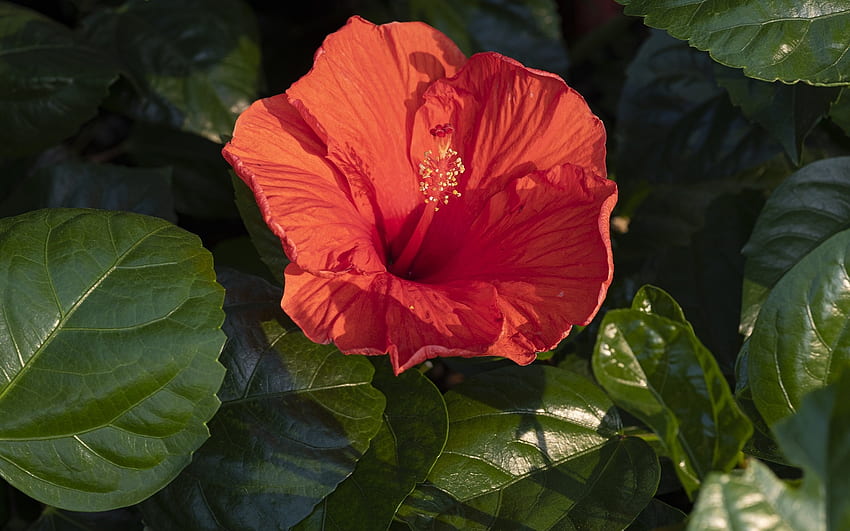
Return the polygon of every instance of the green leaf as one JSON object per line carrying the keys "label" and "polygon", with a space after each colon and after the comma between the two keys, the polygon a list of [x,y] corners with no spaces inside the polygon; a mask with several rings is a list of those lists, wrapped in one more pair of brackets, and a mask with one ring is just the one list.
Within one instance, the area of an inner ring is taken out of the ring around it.
{"label": "green leaf", "polygon": [[81,125],[95,115],[98,105],[106,97],[108,87],[117,77],[117,70],[102,54],[77,42],[69,29],[31,10],[3,1],[0,5],[0,120],[0,157],[17,157],[37,152],[74,134]]}
{"label": "green leaf", "polygon": [[693,510],[690,515],[687,529],[694,531],[717,530],[734,531],[816,531],[825,529],[823,505],[818,492],[807,489],[793,488],[776,477],[768,467],[752,458],[745,469],[726,474],[713,473],[705,480]]}
{"label": "green leaf", "polygon": [[513,366],[486,372],[468,380],[445,395],[449,416],[449,436],[444,450],[428,477],[434,485],[462,501],[503,488],[537,470],[560,464],[582,453],[596,450],[617,434],[621,427],[619,417],[613,412],[611,402],[596,385],[576,374],[550,367],[534,365],[524,368]]}
{"label": "green leaf", "polygon": [[778,442],[790,461],[801,466],[804,472],[802,481],[795,485],[783,483],[758,461],[752,459],[745,471],[736,471],[729,475],[711,476],[704,485],[691,517],[690,530],[719,529],[741,530],[760,529],[819,530],[823,529],[844,530],[850,526],[850,505],[845,494],[850,486],[850,451],[850,372],[843,371],[833,383],[824,388],[813,391],[805,396],[796,414],[776,422],[774,429]]}
{"label": "green leaf", "polygon": [[132,86],[132,90],[124,90],[111,105],[141,120],[167,125],[203,136],[220,144],[231,134],[236,117],[256,98],[260,72],[260,55],[256,22],[250,8],[240,0],[189,0],[178,2],[151,2],[144,0],[129,0],[119,8],[98,10],[84,21],[84,31],[93,46],[113,52]]}
{"label": "green leaf", "polygon": [[633,298],[631,309],[640,311],[647,314],[653,314],[670,320],[687,327],[690,327],[682,309],[672,297],[663,290],[651,285],[645,285],[640,288]]}
{"label": "green leaf", "polygon": [[233,173],[230,173],[234,191],[236,204],[245,227],[261,259],[269,269],[274,279],[283,285],[283,273],[289,261],[284,251],[280,238],[271,231],[265,222],[250,188]]}
{"label": "green leaf", "polygon": [[782,150],[759,127],[749,122],[731,103],[725,90],[717,86],[714,76],[714,64],[708,56],[660,32],[653,32],[628,68],[618,110],[616,168],[618,178],[635,181],[640,180],[668,182],[681,181],[691,184],[698,181],[728,177],[766,161]]}
{"label": "green leaf", "polygon": [[558,73],[565,74],[569,65],[565,46],[562,36],[561,20],[556,3],[551,0],[468,0],[464,2],[451,2],[447,0],[410,0],[409,12],[411,20],[422,20],[445,32],[452,39],[468,54],[484,51],[495,51],[518,60],[528,66]]}
{"label": "green leaf", "polygon": [[428,476],[428,483],[414,491],[396,515],[414,528],[500,529],[517,528],[518,522],[532,529],[568,528],[571,524],[583,529],[607,529],[612,523],[625,527],[651,499],[658,484],[659,470],[656,455],[644,441],[620,436],[621,423],[613,405],[598,386],[578,374],[548,366],[534,365],[526,367],[511,366],[481,373],[467,380],[445,395],[449,416],[449,435],[445,448]]}
{"label": "green leaf", "polygon": [[223,367],[216,361],[225,338],[220,330],[223,289],[214,280],[211,258],[197,237],[162,220],[134,214],[89,210],[49,209],[0,220],[0,456],[0,474],[15,487],[45,503],[70,510],[99,511],[133,504],[153,494],[175,477],[209,434],[205,424],[220,406],[215,393],[222,381]]}
{"label": "green leaf", "polygon": [[757,458],[783,464],[789,464],[779,448],[772,431],[759,412],[752,398],[752,391],[750,387],[748,370],[749,366],[749,340],[746,340],[739,353],[735,369],[735,398],[739,406],[751,421],[754,427],[753,436],[744,447],[744,452]]}
{"label": "green leaf", "polygon": [[850,230],[846,230],[831,237],[804,257],[779,280],[766,299],[750,336],[748,372],[754,403],[769,426],[797,410],[804,395],[835,380],[841,369],[850,363],[850,336],[847,332],[847,323],[850,312],[850,284],[848,277],[850,246]]}
{"label": "green leaf", "polygon": [[850,528],[850,502],[846,496],[850,486],[850,421],[850,371],[844,371],[834,383],[823,389],[816,390],[805,396],[797,414],[777,422],[774,428],[783,450],[791,461],[801,466],[804,470],[803,489],[820,492],[825,502],[828,529],[841,530]]}
{"label": "green leaf", "polygon": [[36,171],[33,175],[22,179],[13,193],[0,204],[0,217],[14,216],[31,210],[50,207],[91,208],[127,211],[160,217],[176,223],[176,218],[171,191],[171,168],[159,168],[141,169],[103,164],[65,163],[46,167]]}
{"label": "green leaf", "polygon": [[[745,338],[749,337],[765,299],[766,299],[772,286],[765,286],[744,276],[742,283],[741,306],[738,330]],[[747,264],[750,262],[745,262],[745,276],[747,271]]]}
{"label": "green leaf", "polygon": [[320,503],[309,517],[293,529],[299,530],[369,530],[387,528],[401,503],[417,484],[424,480],[443,448],[448,431],[448,418],[442,395],[427,378],[417,371],[411,371],[395,376],[385,358],[377,358],[372,360],[376,370],[373,384],[388,398],[383,425],[371,442],[369,449],[360,460],[352,475],[340,484],[334,492]]}
{"label": "green leaf", "polygon": [[850,23],[850,9],[845,2],[805,2],[746,0],[731,2],[719,0],[695,0],[684,2],[673,0],[618,0],[625,8],[625,14],[645,17],[645,23],[649,26],[666,30],[673,36],[687,41],[696,48],[709,51],[715,60],[727,66],[743,68],[747,76],[768,81],[780,80],[786,83],[806,82],[815,85],[841,85],[850,83],[850,34],[846,31]]}
{"label": "green leaf", "polygon": [[760,125],[780,143],[794,164],[799,165],[804,140],[809,133],[828,111],[840,92],[839,88],[815,87],[805,84],[788,85],[780,82],[768,83],[747,77],[737,70],[715,65],[715,76],[719,85],[727,90],[733,104],[739,107],[748,119]]}
{"label": "green leaf", "polygon": [[142,531],[144,527],[141,519],[141,515],[136,508],[127,508],[103,512],[89,513],[66,511],[50,507],[46,507],[37,521],[28,527],[26,531]]}
{"label": "green leaf", "polygon": [[195,455],[192,463],[171,484],[141,505],[147,524],[158,530],[192,530],[289,528],[310,515],[314,507],[351,474],[381,426],[385,399],[370,383],[375,369],[364,356],[344,356],[333,346],[312,344],[280,311],[281,290],[259,278],[223,271],[218,277],[227,289],[225,330],[229,339],[221,358],[228,371],[219,394],[223,406],[210,424],[211,438]]}
{"label": "green leaf", "polygon": [[652,449],[641,439],[629,437],[611,439],[591,451],[575,455],[563,464],[538,470],[499,490],[460,501],[430,483],[417,488],[400,509],[398,516],[411,529],[501,530],[505,529],[544,530],[576,529],[605,531],[625,528],[649,502],[657,487],[659,476],[658,460]]}
{"label": "green leaf", "polygon": [[[658,288],[646,286],[636,295],[632,309],[609,311],[602,321],[592,361],[595,376],[617,405],[645,423],[659,436],[676,467],[676,473],[690,496],[697,490],[700,482],[712,470],[728,471],[736,464],[740,450],[752,433],[752,425],[735,403],[730,390],[712,355],[695,336],[690,324],[685,321],[675,301]],[[653,300],[647,311],[647,300]]]}
{"label": "green leaf", "polygon": [[800,260],[827,239],[839,232],[850,228],[850,202],[846,201],[850,193],[850,157],[836,157],[815,162],[804,167],[783,182],[769,197],[757,221],[750,238],[742,251],[746,258],[744,274],[745,278],[742,306],[741,332],[749,336],[756,318],[771,288]]}
{"label": "green leaf", "polygon": [[238,215],[233,202],[233,192],[228,171],[229,167],[221,155],[221,146],[199,136],[170,129],[137,122],[123,145],[134,164],[150,167],[170,166],[173,170],[174,203],[177,211],[196,218],[207,219],[234,218]]}

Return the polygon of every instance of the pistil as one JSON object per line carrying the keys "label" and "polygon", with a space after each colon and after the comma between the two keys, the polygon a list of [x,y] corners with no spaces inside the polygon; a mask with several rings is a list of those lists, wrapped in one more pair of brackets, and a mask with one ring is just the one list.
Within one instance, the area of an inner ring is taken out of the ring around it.
{"label": "pistil", "polygon": [[435,140],[436,154],[431,150],[425,151],[423,160],[419,165],[420,182],[419,183],[420,191],[425,197],[425,204],[434,203],[434,212],[439,211],[440,206],[448,204],[450,197],[461,197],[461,192],[455,189],[458,185],[457,177],[466,171],[461,158],[456,150],[451,147],[451,141],[454,129],[450,123],[436,125],[429,132]]}
{"label": "pistil", "polygon": [[425,207],[417,223],[400,254],[391,267],[392,271],[399,276],[410,277],[412,264],[418,253],[427,233],[435,213],[453,197],[458,198],[462,195],[457,189],[459,176],[465,172],[463,161],[451,144],[454,128],[450,123],[434,125],[429,131],[434,140],[434,150],[429,150],[424,153],[424,157],[418,168],[420,177],[419,189],[425,198]]}

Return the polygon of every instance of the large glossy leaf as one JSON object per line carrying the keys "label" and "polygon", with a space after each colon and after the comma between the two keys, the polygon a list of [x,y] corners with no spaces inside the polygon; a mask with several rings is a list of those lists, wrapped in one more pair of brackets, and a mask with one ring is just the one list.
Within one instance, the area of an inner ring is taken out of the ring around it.
{"label": "large glossy leaf", "polygon": [[750,238],[742,251],[746,258],[741,327],[742,334],[749,335],[760,309],[770,290],[792,266],[831,236],[850,227],[850,157],[838,157],[818,161],[803,167],[782,183],[769,197],[757,221]]}
{"label": "large glossy leaf", "polygon": [[506,529],[521,523],[534,529],[569,528],[570,522],[582,528],[601,529],[612,523],[626,525],[636,516],[654,494],[659,474],[655,453],[642,441],[623,439],[617,434],[622,425],[613,405],[598,386],[580,375],[548,366],[511,366],[476,374],[445,395],[449,416],[449,436],[445,448],[428,476],[428,483],[414,492],[399,512],[399,516],[415,529],[448,526],[460,529]]}
{"label": "large glossy leaf", "polygon": [[727,474],[713,473],[705,480],[693,510],[690,515],[687,529],[691,531],[819,531],[826,529],[822,502],[818,492],[809,488],[793,488],[774,475],[768,467],[755,459],[751,459],[746,469]]}
{"label": "large glossy leaf", "polygon": [[65,163],[45,167],[22,179],[13,193],[0,204],[0,217],[12,216],[41,208],[91,208],[127,211],[159,217],[176,222],[176,217],[171,191],[171,168],[157,168],[143,169],[103,164]]}
{"label": "large glossy leaf", "polygon": [[539,470],[499,490],[460,501],[432,484],[422,485],[405,501],[397,516],[412,529],[502,530],[513,529],[532,531],[574,529],[606,531],[625,528],[649,502],[657,487],[659,475],[658,461],[652,449],[642,440],[636,438],[610,439],[592,451],[576,455],[562,464]]}
{"label": "large glossy leaf", "polygon": [[850,21],[850,7],[844,2],[777,0],[767,2],[760,0],[744,0],[733,2],[722,0],[693,0],[686,2],[674,0],[617,0],[624,5],[626,14],[644,16],[647,25],[664,29],[677,38],[688,40],[696,48],[709,51],[715,60],[728,66],[743,67],[745,75],[768,81],[781,80],[787,83],[802,81],[817,85],[838,85],[850,83],[850,34],[846,31]]}
{"label": "large glossy leaf", "polygon": [[137,122],[123,145],[134,164],[147,167],[171,167],[173,174],[173,190],[175,209],[194,218],[209,219],[234,218],[238,215],[234,204],[233,193],[227,164],[221,155],[221,146],[202,137],[168,128]]}
{"label": "large glossy leaf", "polygon": [[370,384],[374,368],[364,356],[345,356],[332,346],[314,344],[304,337],[280,310],[280,290],[261,279],[224,271],[218,277],[227,290],[225,305],[227,316],[224,327],[229,339],[221,358],[228,372],[219,394],[223,407],[210,424],[211,438],[196,454],[191,465],[167,487],[142,505],[146,522],[156,530],[197,530],[289,528],[308,516],[316,505],[353,471],[382,424],[385,397]]}
{"label": "large glossy leaf", "polygon": [[654,32],[642,46],[627,71],[627,79],[620,98],[616,135],[618,143],[615,169],[619,177],[630,180],[694,183],[698,181],[728,177],[764,162],[782,149],[757,126],[750,123],[731,103],[725,90],[717,85],[714,78],[714,64],[708,56],[661,32]]}
{"label": "large glossy leaf", "polygon": [[423,482],[443,448],[448,431],[448,421],[446,407],[441,394],[429,380],[417,371],[409,371],[395,377],[385,357],[373,361],[376,371],[373,383],[387,398],[383,425],[371,442],[369,449],[359,461],[352,475],[340,484],[335,491],[318,505],[310,517],[296,526],[296,530],[361,530],[387,529],[398,507],[418,482]]}
{"label": "large glossy leaf", "polygon": [[54,144],[73,134],[82,124],[94,115],[99,104],[107,96],[107,87],[117,78],[117,71],[100,52],[77,43],[69,29],[28,9],[6,2],[0,2],[0,120],[0,157],[14,157],[36,152],[43,148]]}
{"label": "large glossy leaf", "polygon": [[804,257],[780,279],[767,298],[756,321],[749,343],[748,373],[753,401],[769,426],[797,410],[804,395],[835,380],[842,369],[850,363],[850,336],[847,325],[850,314],[850,259],[850,230],[845,230],[831,237]]}
{"label": "large glossy leaf", "polygon": [[265,222],[250,188],[233,173],[230,174],[235,196],[235,201],[244,225],[261,259],[266,265],[274,278],[281,284],[283,283],[283,272],[289,261],[284,251],[280,238],[274,234]]}
{"label": "large glossy leaf", "polygon": [[[203,136],[215,142],[223,142],[232,131],[236,117],[255,99],[259,81],[259,49],[256,22],[249,7],[240,0],[189,0],[178,2],[151,2],[143,0],[130,0],[119,8],[98,10],[85,20],[85,32],[92,45],[113,52],[133,88],[119,92],[119,101],[113,101],[110,105],[141,119],[168,125]],[[135,92],[135,98],[129,99],[130,92]]]}
{"label": "large glossy leaf", "polygon": [[778,422],[774,428],[783,450],[791,461],[801,466],[804,470],[803,489],[822,493],[828,528],[836,531],[850,528],[850,501],[846,495],[850,486],[850,419],[850,372],[844,371],[834,383],[823,389],[813,391],[804,398],[797,414]]}
{"label": "large glossy leaf", "polygon": [[422,20],[442,30],[468,54],[484,51],[495,51],[516,59],[528,66],[562,74],[566,73],[568,62],[566,50],[562,37],[561,19],[555,2],[551,0],[469,0],[462,2],[452,2],[448,0],[409,0],[409,14],[412,20]]}
{"label": "large glossy leaf", "polygon": [[612,404],[601,389],[582,377],[566,371],[544,366],[517,367],[513,366],[482,373],[445,394],[449,416],[449,436],[444,450],[428,477],[434,485],[462,501],[501,489],[538,470],[559,464],[580,454],[598,449],[616,434],[621,426]]}
{"label": "large glossy leaf", "polygon": [[794,164],[799,165],[804,140],[809,133],[830,109],[831,104],[837,99],[840,92],[839,88],[815,87],[805,84],[788,85],[780,82],[768,83],[747,77],[739,70],[732,69],[715,64],[715,76],[720,86],[726,88],[733,104],[739,107],[748,119],[760,125],[780,143]]}
{"label": "large glossy leaf", "polygon": [[689,530],[715,529],[748,531],[753,530],[844,530],[850,526],[850,506],[846,494],[850,484],[850,421],[850,373],[844,371],[835,382],[822,389],[815,390],[804,397],[797,413],[777,422],[774,427],[778,442],[790,461],[801,466],[804,472],[802,481],[795,484],[787,484],[776,478],[769,469],[756,460],[749,461],[746,470],[713,475],[705,482],[690,518]]}
{"label": "large glossy leaf", "polygon": [[728,471],[735,465],[742,447],[752,433],[752,425],[736,404],[729,388],[712,355],[696,337],[674,300],[657,288],[645,285],[635,297],[632,309],[609,311],[603,319],[592,359],[595,376],[617,405],[646,423],[660,438],[676,467],[676,472],[687,492],[693,494],[711,470]]}
{"label": "large glossy leaf", "polygon": [[126,213],[69,209],[40,210],[0,221],[0,472],[13,486],[50,505],[73,510],[99,511],[136,503],[163,487],[189,462],[191,454],[209,435],[205,424],[220,406],[215,394],[225,372],[217,359],[225,338],[221,330],[223,291],[214,279],[210,254],[201,247],[199,238],[160,219]]}

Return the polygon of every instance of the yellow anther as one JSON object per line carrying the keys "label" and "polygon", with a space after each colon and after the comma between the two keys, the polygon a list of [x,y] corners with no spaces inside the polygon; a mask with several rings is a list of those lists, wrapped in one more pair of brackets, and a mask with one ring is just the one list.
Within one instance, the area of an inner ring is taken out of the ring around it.
{"label": "yellow anther", "polygon": [[437,156],[430,150],[425,152],[423,161],[419,165],[419,172],[421,179],[419,183],[421,192],[425,197],[425,203],[435,203],[435,212],[439,210],[436,204],[448,204],[449,196],[461,197],[461,193],[454,189],[459,185],[457,177],[466,171],[461,158],[451,146],[451,140],[454,129],[450,124],[442,124],[434,127],[430,131],[435,140]]}

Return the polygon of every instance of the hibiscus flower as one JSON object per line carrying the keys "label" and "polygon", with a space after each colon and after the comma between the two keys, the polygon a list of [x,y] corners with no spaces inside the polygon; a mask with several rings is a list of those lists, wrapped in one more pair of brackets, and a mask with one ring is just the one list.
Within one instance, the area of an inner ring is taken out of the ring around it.
{"label": "hibiscus flower", "polygon": [[240,116],[223,155],[253,191],[267,224],[280,239],[291,264],[286,267],[282,308],[313,342],[334,342],[343,353],[388,354],[397,373],[435,356],[505,356],[524,366],[567,336],[573,324],[587,324],[597,312],[613,276],[608,220],[617,196],[616,185],[605,177],[605,129],[583,100],[556,75],[527,67],[498,53],[479,53],[467,59],[447,36],[420,22],[378,25],[353,16],[342,29],[326,38],[310,71],[283,94],[258,101]]}

